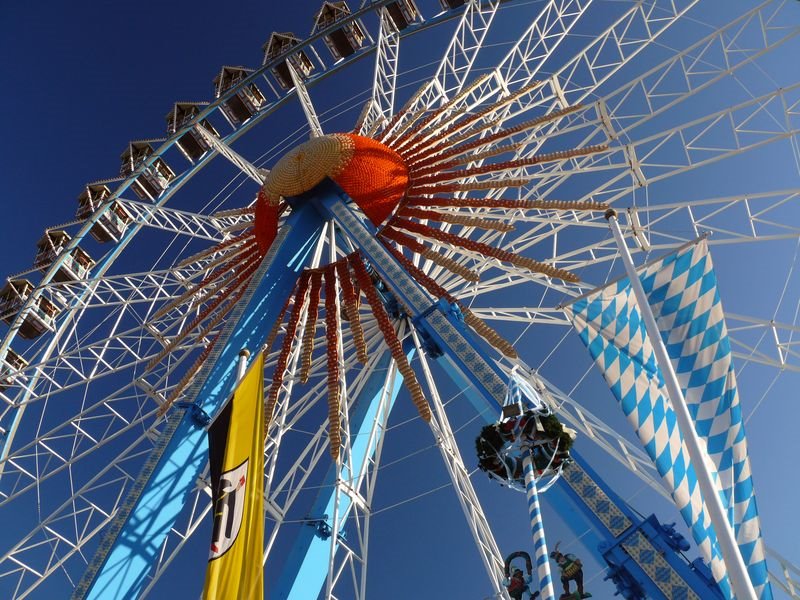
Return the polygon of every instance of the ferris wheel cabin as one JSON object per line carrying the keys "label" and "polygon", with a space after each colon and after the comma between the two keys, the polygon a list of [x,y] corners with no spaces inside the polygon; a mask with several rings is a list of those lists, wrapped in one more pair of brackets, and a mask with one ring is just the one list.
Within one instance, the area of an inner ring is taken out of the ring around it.
{"label": "ferris wheel cabin", "polygon": [[386,9],[392,21],[397,29],[401,31],[407,28],[413,22],[419,18],[419,12],[417,7],[413,0],[399,0],[386,5]]}
{"label": "ferris wheel cabin", "polygon": [[[335,59],[345,58],[356,52],[363,44],[365,40],[364,28],[356,19],[343,23],[341,27],[324,37],[325,42]],[[352,14],[345,1],[338,2],[325,2],[315,17],[315,24],[312,30],[312,35],[327,29],[342,21]]]}
{"label": "ferris wheel cabin", "polygon": [[[113,201],[111,206],[97,221],[90,231],[95,240],[102,243],[120,240],[128,225],[133,220],[130,214],[118,201]],[[85,219],[89,218],[106,203],[111,195],[111,191],[105,184],[88,184],[78,198],[78,208],[76,214],[77,219]]]}
{"label": "ferris wheel cabin", "polygon": [[443,9],[446,10],[454,9],[464,5],[466,2],[466,0],[440,0],[440,3]]}
{"label": "ferris wheel cabin", "polygon": [[[53,263],[65,250],[71,240],[70,236],[63,230],[52,230],[46,232],[37,244],[37,251],[34,261],[34,266],[43,272],[47,271]],[[87,252],[76,246],[64,257],[58,270],[52,278],[56,281],[72,281],[84,279],[95,263]]]}
{"label": "ferris wheel cabin", "polygon": [[[273,67],[270,71],[282,88],[287,90],[294,87],[287,61],[291,62],[292,67],[301,79],[306,79],[315,68],[304,50],[293,54]],[[271,61],[286,53],[293,47],[300,43],[300,39],[290,32],[273,32],[268,41],[261,47],[265,54],[263,64]]]}
{"label": "ferris wheel cabin", "polygon": [[[142,201],[152,201],[156,199],[176,176],[174,172],[161,157],[157,157],[141,172],[130,187]],[[153,154],[154,149],[150,142],[163,140],[140,140],[130,142],[127,149],[122,153],[120,173],[123,177],[127,177],[134,173]]]}
{"label": "ferris wheel cabin", "polygon": [[[5,355],[0,363],[0,392],[4,391],[16,383],[20,377],[20,372],[28,366],[28,362],[21,356],[12,349],[8,348]],[[5,432],[0,430],[0,438]]]}
{"label": "ferris wheel cabin", "polygon": [[[166,116],[168,134],[173,134],[180,129],[190,125],[201,111],[209,103],[205,102],[176,102],[173,108]],[[208,143],[193,127],[176,141],[177,147],[188,160],[193,163],[200,159],[209,148]],[[219,133],[207,119],[203,119],[198,123],[213,135],[219,137]]]}
{"label": "ferris wheel cabin", "polygon": [[[239,88],[237,92],[221,103],[221,108],[224,116],[234,127],[248,120],[266,103],[266,98],[254,82]],[[223,66],[221,72],[213,81],[216,97],[220,98],[229,90],[245,79],[252,73],[253,69],[242,67]]]}
{"label": "ferris wheel cabin", "polygon": [[[42,295],[38,295],[34,304],[28,312],[19,328],[19,335],[25,339],[34,339],[46,331],[55,331],[55,317],[60,311],[57,305]],[[21,309],[34,290],[34,286],[29,280],[21,279],[15,279],[9,281],[5,287],[0,291],[0,317],[6,324],[11,325]]]}

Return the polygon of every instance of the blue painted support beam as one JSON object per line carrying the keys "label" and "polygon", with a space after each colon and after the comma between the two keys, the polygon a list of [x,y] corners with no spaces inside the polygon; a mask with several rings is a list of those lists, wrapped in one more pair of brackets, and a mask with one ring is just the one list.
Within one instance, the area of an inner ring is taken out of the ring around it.
{"label": "blue painted support beam", "polygon": [[446,362],[448,369],[473,403],[477,411],[493,421],[499,413],[506,394],[506,377],[496,365],[485,358],[478,348],[478,343],[464,322],[458,307],[452,307],[442,301],[433,300],[420,284],[415,281],[375,237],[375,227],[363,220],[347,205],[349,197],[331,181],[327,180],[307,195],[307,199],[317,204],[322,212],[327,212],[355,243],[361,253],[378,273],[400,303],[410,311],[409,315],[417,328],[430,338],[436,346],[447,351],[440,358]]}
{"label": "blue painted support beam", "polygon": [[[566,469],[556,486],[561,488],[572,505],[580,509],[580,513],[589,520],[591,530],[597,534],[594,546],[598,543],[619,537],[642,520],[615,492],[600,483],[604,480],[584,461],[579,452],[573,448],[569,451],[576,464]],[[567,521],[576,516],[575,512],[564,515]],[[574,525],[584,526],[583,522]]]}
{"label": "blue painted support beam", "polygon": [[[298,535],[287,559],[274,590],[269,591],[269,597],[275,600],[306,600],[317,597],[325,584],[330,550],[336,535],[341,534],[353,502],[344,494],[339,500],[340,520],[340,531],[332,532],[330,538],[322,539],[312,527],[304,527]],[[349,416],[351,435],[355,441],[352,446],[353,466],[354,471],[350,476],[357,480],[366,468],[369,460],[375,453],[378,438],[368,447],[369,433],[375,420],[384,418],[378,413],[387,371],[391,362],[391,355],[386,351],[362,389]],[[332,464],[327,473],[322,488],[312,508],[310,516],[316,518],[333,515],[336,491],[334,485],[336,478],[336,466]],[[402,384],[402,376],[397,372],[392,389],[388,390],[389,395],[386,410],[390,412]],[[413,350],[408,353],[409,360],[413,355]]]}
{"label": "blue painted support beam", "polygon": [[[139,596],[150,570],[157,561],[163,541],[183,508],[207,459],[207,433],[189,410],[172,413],[159,442],[134,485],[127,500],[113,521],[96,555],[74,593],[72,598],[109,599],[132,599]],[[295,209],[282,226],[278,236],[251,283],[247,293],[231,316],[216,351],[208,359],[211,367],[206,376],[193,389],[197,404],[207,414],[214,415],[234,388],[238,352],[243,348],[259,349],[263,344],[286,299],[294,287],[298,274],[309,262],[324,223],[311,205]]]}
{"label": "blue painted support beam", "polygon": [[698,559],[689,565],[677,551],[681,542],[686,550],[689,543],[679,536],[679,544],[668,528],[660,524],[655,515],[651,515],[614,542],[602,544],[600,548],[609,567],[609,573],[606,578],[613,580],[625,600],[642,600],[646,598],[662,598],[666,599],[681,598],[687,600],[723,600],[723,594],[713,580],[709,569]]}

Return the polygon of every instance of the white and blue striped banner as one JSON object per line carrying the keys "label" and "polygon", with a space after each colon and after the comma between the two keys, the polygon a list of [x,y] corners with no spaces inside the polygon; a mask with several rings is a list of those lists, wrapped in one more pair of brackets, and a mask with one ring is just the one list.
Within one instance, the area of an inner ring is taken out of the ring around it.
{"label": "white and blue striped banner", "polygon": [[[715,276],[706,241],[703,239],[643,268],[640,277],[700,438],[705,442],[711,469],[735,532],[738,545],[759,598],[768,600],[772,598],[748,457],[744,428],[731,356],[731,351]],[[702,500],[701,493],[672,409],[627,277],[578,299],[565,310],[581,339],[586,345],[663,479],[723,591],[730,596],[730,590],[713,529]]]}

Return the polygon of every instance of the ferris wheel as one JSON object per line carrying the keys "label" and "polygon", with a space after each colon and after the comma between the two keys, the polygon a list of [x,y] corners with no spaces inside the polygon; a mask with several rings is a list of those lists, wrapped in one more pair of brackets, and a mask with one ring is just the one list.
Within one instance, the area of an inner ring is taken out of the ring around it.
{"label": "ferris wheel", "polygon": [[[261,67],[223,66],[213,82],[213,100],[176,103],[167,115],[167,138],[132,140],[123,152],[120,176],[91,183],[78,195],[75,220],[43,231],[30,270],[10,276],[0,293],[0,318],[7,324],[0,349],[0,513],[7,527],[0,550],[0,596],[14,598],[83,595],[121,545],[129,549],[124,567],[137,596],[163,597],[165,580],[198,570],[188,595],[200,593],[212,504],[201,438],[215,411],[234,388],[239,352],[265,347],[268,425],[265,452],[265,572],[278,597],[382,597],[367,560],[392,542],[372,536],[382,487],[402,470],[391,467],[421,453],[438,467],[414,470],[424,490],[450,484],[449,511],[458,516],[485,586],[474,597],[502,594],[496,571],[502,530],[473,483],[473,441],[483,425],[499,418],[445,378],[414,302],[452,306],[492,364],[501,385],[520,372],[585,448],[602,449],[617,467],[663,494],[658,475],[644,451],[610,422],[580,391],[590,361],[576,358],[561,305],[619,275],[618,250],[602,216],[609,206],[617,210],[628,246],[640,263],[706,233],[726,288],[725,303],[735,357],[748,371],[742,385],[776,417],[780,411],[767,396],[777,379],[800,371],[795,339],[800,288],[795,273],[800,187],[800,84],[776,67],[797,48],[797,3],[776,0],[734,9],[721,2],[681,2],[377,0],[349,7],[343,2],[322,2],[308,37],[277,31],[266,40]],[[430,543],[431,530],[420,531],[418,553],[445,569],[449,543]],[[313,195],[326,184],[349,196],[346,213]],[[368,247],[385,254],[397,270],[380,270]],[[401,440],[397,457],[381,460],[393,436]],[[157,521],[165,535],[152,540],[140,533]],[[311,208],[328,216],[306,219]],[[509,505],[522,501],[507,491]]]}

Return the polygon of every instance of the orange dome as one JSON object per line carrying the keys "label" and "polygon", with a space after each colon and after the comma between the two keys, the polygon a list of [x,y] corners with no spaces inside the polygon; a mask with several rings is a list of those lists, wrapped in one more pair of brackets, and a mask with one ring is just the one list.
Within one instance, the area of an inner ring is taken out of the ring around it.
{"label": "orange dome", "polygon": [[403,198],[408,186],[408,170],[403,160],[394,150],[375,140],[357,135],[347,134],[354,146],[352,159],[346,164],[340,173],[330,176],[355,202],[364,212],[374,225],[378,226],[386,220]]}
{"label": "orange dome", "polygon": [[[314,138],[298,146],[282,157],[269,173],[262,188],[263,199],[275,206],[281,197],[295,196],[312,189],[326,177],[330,178],[346,192],[376,226],[384,222],[401,201],[408,187],[408,170],[403,160],[394,150],[372,139],[352,134],[334,134]],[[257,222],[256,231],[260,230]]]}

